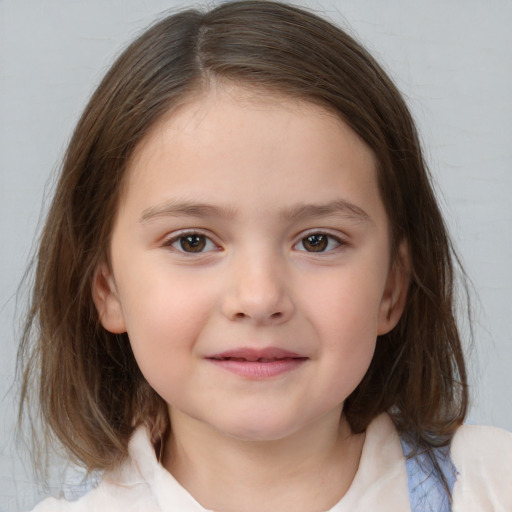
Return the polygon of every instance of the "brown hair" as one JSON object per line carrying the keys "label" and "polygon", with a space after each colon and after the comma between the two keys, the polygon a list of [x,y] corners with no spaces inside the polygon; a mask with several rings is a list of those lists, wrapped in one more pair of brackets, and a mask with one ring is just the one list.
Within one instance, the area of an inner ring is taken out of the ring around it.
{"label": "brown hair", "polygon": [[102,329],[91,296],[91,280],[98,263],[105,258],[125,168],[136,146],[161,116],[193,94],[202,92],[214,81],[235,83],[318,103],[338,113],[372,149],[377,160],[380,192],[390,220],[393,248],[405,241],[410,253],[410,287],[405,312],[394,331],[380,337],[371,366],[360,384],[347,400],[344,411],[354,432],[363,432],[374,417],[384,411],[390,412],[400,430],[408,431],[425,446],[446,443],[465,416],[468,397],[463,353],[454,316],[453,251],[432,189],[413,120],[399,92],[383,70],[365,50],[346,33],[317,16],[292,6],[271,1],[230,2],[205,13],[190,10],[169,16],[148,29],[121,54],[95,92],[78,123],[64,159],[61,175],[40,241],[31,308],[27,318],[19,355],[23,373],[22,409],[37,392],[41,418],[73,458],[92,470],[110,468],[125,457],[129,438],[138,423],[150,423],[155,443],[169,427],[165,403],[148,385],[137,366],[125,335],[117,336]]}

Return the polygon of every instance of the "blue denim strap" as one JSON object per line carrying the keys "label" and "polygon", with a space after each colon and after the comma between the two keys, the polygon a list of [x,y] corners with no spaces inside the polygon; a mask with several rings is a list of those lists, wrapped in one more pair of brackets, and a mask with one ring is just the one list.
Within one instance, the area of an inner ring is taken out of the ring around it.
{"label": "blue denim strap", "polygon": [[[450,447],[431,448],[431,455],[419,449],[415,455],[408,456],[415,451],[415,446],[410,440],[401,437],[402,448],[406,461],[411,512],[452,512],[451,496],[456,478],[457,472],[450,458]],[[439,470],[434,465],[432,457],[436,460]],[[443,482],[440,472],[444,476],[446,487]]]}

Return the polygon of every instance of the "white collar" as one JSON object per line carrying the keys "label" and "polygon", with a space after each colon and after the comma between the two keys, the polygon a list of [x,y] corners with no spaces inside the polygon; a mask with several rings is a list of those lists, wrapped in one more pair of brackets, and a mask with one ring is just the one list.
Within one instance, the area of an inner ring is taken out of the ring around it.
{"label": "white collar", "polygon": [[[399,437],[393,423],[387,414],[381,414],[368,427],[358,470],[354,479],[347,493],[329,512],[366,512],[370,510],[378,510],[382,512],[410,511],[405,461]],[[208,512],[177,481],[158,461],[145,428],[141,427],[135,431],[129,444],[130,459],[114,474],[106,475],[105,479],[122,486],[130,487],[144,484],[148,486],[152,497],[156,501],[163,512]]]}

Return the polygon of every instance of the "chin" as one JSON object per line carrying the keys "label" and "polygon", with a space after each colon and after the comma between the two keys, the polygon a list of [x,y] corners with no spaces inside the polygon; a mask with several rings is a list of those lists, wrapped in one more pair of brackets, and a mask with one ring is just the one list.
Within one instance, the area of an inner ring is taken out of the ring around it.
{"label": "chin", "polygon": [[249,442],[271,442],[281,440],[294,434],[298,429],[297,425],[286,421],[277,422],[275,417],[271,420],[263,418],[253,418],[252,421],[246,417],[243,422],[227,425],[217,426],[218,431],[227,436],[240,441]]}

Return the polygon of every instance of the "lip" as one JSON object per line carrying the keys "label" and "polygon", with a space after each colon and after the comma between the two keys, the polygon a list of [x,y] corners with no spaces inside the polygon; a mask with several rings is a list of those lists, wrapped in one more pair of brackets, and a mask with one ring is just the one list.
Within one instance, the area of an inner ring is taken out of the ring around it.
{"label": "lip", "polygon": [[209,356],[207,359],[214,364],[228,371],[249,379],[265,379],[275,377],[292,371],[299,367],[306,362],[308,358],[297,353],[286,350],[276,347],[267,347],[262,349],[246,348],[235,349],[226,351]]}

